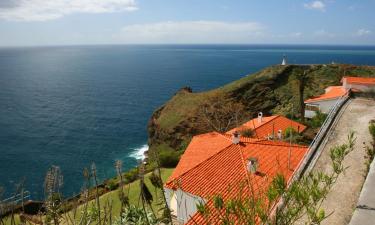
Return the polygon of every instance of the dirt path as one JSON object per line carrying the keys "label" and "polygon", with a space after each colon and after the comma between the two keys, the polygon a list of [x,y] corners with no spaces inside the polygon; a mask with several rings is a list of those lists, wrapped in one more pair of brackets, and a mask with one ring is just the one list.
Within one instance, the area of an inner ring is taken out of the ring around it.
{"label": "dirt path", "polygon": [[334,146],[340,144],[345,143],[348,134],[351,129],[355,132],[357,139],[354,151],[349,154],[344,162],[344,165],[350,167],[338,178],[337,182],[323,203],[323,207],[325,210],[327,215],[331,212],[335,212],[321,224],[326,225],[341,225],[349,223],[353,212],[356,206],[359,195],[364,182],[365,158],[364,160],[365,152],[363,148],[364,142],[368,143],[372,140],[368,130],[368,125],[370,120],[375,119],[375,101],[360,98],[356,98],[345,108],[342,115],[334,129],[332,134],[322,152],[313,170],[316,171],[324,171],[328,172],[331,168],[329,153],[329,149]]}

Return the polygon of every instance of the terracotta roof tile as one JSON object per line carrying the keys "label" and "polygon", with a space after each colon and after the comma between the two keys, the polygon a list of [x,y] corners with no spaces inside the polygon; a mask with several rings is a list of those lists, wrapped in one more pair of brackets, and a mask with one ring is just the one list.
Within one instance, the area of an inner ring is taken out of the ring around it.
{"label": "terracotta roof tile", "polygon": [[375,85],[375,78],[361,77],[343,77],[341,81],[342,83],[344,78],[345,80],[346,78],[346,82],[349,84],[358,84],[371,85]]}
{"label": "terracotta roof tile", "polygon": [[274,134],[276,135],[279,130],[285,131],[288,127],[293,127],[293,128],[301,133],[302,132],[306,129],[306,126],[302,124],[289,119],[283,116],[279,115],[275,116],[263,117],[262,121],[260,124],[257,118],[251,120],[245,123],[239,127],[231,130],[227,132],[227,134],[231,134],[236,131],[239,131],[248,129],[252,129],[255,133],[254,136],[261,139],[266,138],[270,135]]}
{"label": "terracotta roof tile", "polygon": [[326,93],[322,94],[322,95],[311,98],[304,101],[306,103],[316,102],[320,101],[336,99],[346,95],[348,92],[344,87],[340,86],[331,86],[327,88],[326,89]]}
{"label": "terracotta roof tile", "polygon": [[[174,183],[173,181],[166,185],[169,188],[179,188],[186,192],[209,199],[215,195],[220,194],[226,200],[235,198],[240,192],[245,196],[249,196],[253,193],[262,193],[269,185],[276,174],[280,173],[284,175],[287,180],[289,180],[302,159],[307,150],[306,146],[292,145],[291,147],[287,144],[282,142],[264,141],[252,143],[244,143],[237,145],[232,144],[206,161],[189,171],[180,177]],[[247,158],[252,157],[257,158],[259,163],[258,170],[259,174],[252,174],[247,171]],[[201,221],[205,219],[198,213],[193,216],[194,221]],[[291,151],[290,169],[288,169],[288,155],[290,149]]]}

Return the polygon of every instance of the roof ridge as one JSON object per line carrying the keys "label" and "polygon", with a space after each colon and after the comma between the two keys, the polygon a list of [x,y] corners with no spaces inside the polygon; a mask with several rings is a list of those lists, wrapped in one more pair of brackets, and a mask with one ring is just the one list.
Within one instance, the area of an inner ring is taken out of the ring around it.
{"label": "roof ridge", "polygon": [[274,117],[268,121],[265,122],[260,124],[257,128],[261,127],[266,124],[274,120],[279,117],[281,116],[279,115],[276,115],[272,116],[267,116],[270,117]]}
{"label": "roof ridge", "polygon": [[245,160],[243,156],[243,152],[242,152],[240,147],[238,148],[239,150],[239,152],[243,166],[244,169],[247,182],[249,188],[251,189],[251,183],[250,178],[248,173],[246,163],[245,165]]}
{"label": "roof ridge", "polygon": [[[266,142],[267,141],[269,140],[259,140],[261,141],[255,142],[254,143],[263,145],[276,146],[289,146],[289,143],[282,141],[278,141],[275,143],[262,143],[262,141]],[[305,148],[308,147],[308,146],[296,144],[292,144],[291,147]],[[280,143],[284,143],[286,145],[284,145]],[[268,142],[272,142],[274,141],[270,141]]]}

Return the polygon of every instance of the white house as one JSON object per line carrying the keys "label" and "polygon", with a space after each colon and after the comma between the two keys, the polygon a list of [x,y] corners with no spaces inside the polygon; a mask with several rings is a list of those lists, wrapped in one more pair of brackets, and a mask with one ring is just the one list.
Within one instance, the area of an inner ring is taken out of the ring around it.
{"label": "white house", "polygon": [[353,91],[368,92],[375,92],[375,78],[356,77],[343,77],[341,81],[343,85],[343,87],[347,90],[352,89]]}
{"label": "white house", "polygon": [[349,90],[350,89],[346,89],[342,86],[330,86],[325,89],[325,93],[319,96],[314,97],[306,100],[304,102],[306,106],[305,107],[305,117],[307,118],[311,118],[315,116],[316,112],[316,111],[320,111],[323,113],[329,113],[330,109],[335,105],[338,99],[348,94]]}

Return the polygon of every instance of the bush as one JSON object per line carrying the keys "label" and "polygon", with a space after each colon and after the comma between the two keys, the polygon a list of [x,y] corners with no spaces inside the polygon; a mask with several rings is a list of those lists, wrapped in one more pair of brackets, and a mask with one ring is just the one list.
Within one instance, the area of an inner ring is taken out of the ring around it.
{"label": "bush", "polygon": [[374,140],[375,142],[375,122],[371,121],[370,125],[369,126],[369,131],[372,136],[372,137]]}
{"label": "bush", "polygon": [[176,151],[161,151],[159,154],[159,159],[161,168],[162,167],[168,168],[172,168],[176,167],[179,161],[180,157],[180,153]]}
{"label": "bush", "polygon": [[310,124],[311,127],[314,128],[318,128],[322,126],[327,117],[327,114],[320,112],[322,111],[317,111],[315,116],[311,119]]}
{"label": "bush", "polygon": [[252,137],[254,135],[254,131],[251,129],[246,129],[244,130],[243,130],[240,132],[242,136],[247,137]]}
{"label": "bush", "polygon": [[290,138],[291,134],[293,138],[294,137],[300,136],[299,135],[299,134],[293,127],[289,127],[285,129],[284,134],[284,138],[286,139]]}
{"label": "bush", "polygon": [[106,185],[106,188],[111,191],[112,191],[118,188],[119,184],[118,186],[118,182],[117,184],[114,180],[109,180]]}
{"label": "bush", "polygon": [[136,168],[132,168],[134,169],[131,169],[123,174],[123,176],[126,180],[126,183],[129,183],[135,181],[137,178],[138,180],[138,169]]}

